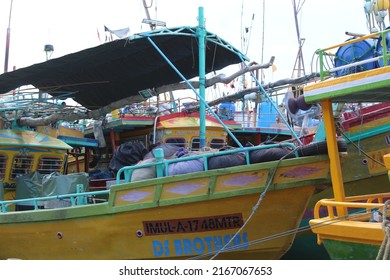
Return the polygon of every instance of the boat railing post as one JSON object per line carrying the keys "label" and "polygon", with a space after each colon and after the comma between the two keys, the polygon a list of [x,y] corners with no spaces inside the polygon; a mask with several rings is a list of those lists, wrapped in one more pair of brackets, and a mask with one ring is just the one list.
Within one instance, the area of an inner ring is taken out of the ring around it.
{"label": "boat railing post", "polygon": [[159,178],[163,177],[164,175],[164,166],[162,163],[164,159],[164,150],[160,148],[156,148],[155,150],[154,148],[154,154],[156,161],[156,162],[161,163],[156,165],[156,177]]}
{"label": "boat railing post", "polygon": [[381,42],[383,49],[382,47],[383,51],[383,66],[387,66],[388,64],[388,52],[386,39],[387,37],[388,31],[386,31],[382,33],[382,42]]}
{"label": "boat railing post", "polygon": [[319,56],[320,72],[320,77],[321,81],[323,81],[325,77],[324,69],[324,65],[323,60],[324,50],[319,50]]}
{"label": "boat railing post", "polygon": [[[87,200],[86,195],[81,195],[83,196],[78,196],[77,199],[77,205],[85,205],[87,204]],[[76,189],[78,194],[82,193],[86,190],[84,190],[84,185],[82,184],[77,184]]]}

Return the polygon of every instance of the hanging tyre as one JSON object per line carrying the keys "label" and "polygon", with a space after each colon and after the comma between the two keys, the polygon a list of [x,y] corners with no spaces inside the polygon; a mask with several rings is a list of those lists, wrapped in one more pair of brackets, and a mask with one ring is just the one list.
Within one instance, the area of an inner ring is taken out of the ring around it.
{"label": "hanging tyre", "polygon": [[[328,154],[327,142],[326,141],[323,141],[319,142],[314,142],[304,146],[299,147],[297,151],[298,151],[298,155],[301,157],[306,156],[318,155],[323,154]],[[339,152],[346,152],[347,150],[347,144],[345,140],[341,138],[337,140],[337,143]]]}

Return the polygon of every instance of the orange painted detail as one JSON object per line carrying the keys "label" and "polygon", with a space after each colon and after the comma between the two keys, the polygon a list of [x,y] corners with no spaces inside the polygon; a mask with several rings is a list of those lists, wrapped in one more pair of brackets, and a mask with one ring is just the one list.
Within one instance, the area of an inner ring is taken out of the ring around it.
{"label": "orange painted detail", "polygon": [[386,148],[384,149],[378,150],[370,152],[367,152],[367,154],[371,159],[375,159],[373,160],[369,160],[367,164],[368,168],[370,174],[373,174],[382,173],[386,171],[386,169],[383,165],[383,159],[385,155],[390,153],[390,148]]}

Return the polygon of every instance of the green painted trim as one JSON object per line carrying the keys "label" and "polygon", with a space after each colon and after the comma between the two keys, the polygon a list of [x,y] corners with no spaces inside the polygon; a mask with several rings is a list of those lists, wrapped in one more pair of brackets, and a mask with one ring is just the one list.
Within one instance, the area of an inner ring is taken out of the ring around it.
{"label": "green painted trim", "polygon": [[[214,189],[217,177],[221,175],[226,175],[233,174],[237,172],[246,172],[273,169],[279,167],[299,166],[303,164],[308,164],[316,162],[327,161],[328,157],[324,155],[318,156],[304,157],[284,160],[279,163],[279,161],[268,162],[207,171],[168,177],[158,178],[134,182],[115,185],[110,188],[108,202],[96,204],[85,205],[66,208],[30,211],[10,212],[0,214],[0,224],[43,221],[52,221],[65,219],[78,218],[87,219],[93,216],[105,216],[109,217],[112,214],[143,209],[154,208],[160,206],[164,206],[219,199],[252,194],[261,193],[265,190],[265,185],[249,189],[235,190],[218,193],[211,192],[210,189],[204,194],[197,195],[160,201],[162,184],[178,182],[185,180],[210,177]],[[127,190],[135,190],[149,186],[156,186],[158,190],[154,193],[155,199],[153,202],[131,204],[118,206],[114,205],[116,197],[120,191]],[[329,178],[323,178],[321,179],[287,183],[282,185],[278,184],[271,185],[269,191],[273,191],[310,185],[314,182],[321,183],[329,182]]]}
{"label": "green painted trim", "polygon": [[312,102],[318,102],[324,99],[328,99],[333,98],[340,97],[359,92],[377,89],[380,88],[390,86],[390,79],[388,80],[384,80],[376,82],[369,83],[362,85],[351,87],[349,87],[341,89],[328,92],[321,93],[313,95],[305,95],[305,101],[309,103]]}
{"label": "green painted trim", "polygon": [[323,243],[331,259],[336,260],[375,260],[378,254],[380,246],[378,245],[371,245],[367,244],[350,242],[336,240],[324,239]]}
{"label": "green painted trim", "polygon": [[160,184],[156,186],[156,189],[154,197],[154,202],[157,206],[158,205],[161,198],[161,196],[163,188],[163,184]]}
{"label": "green painted trim", "polygon": [[209,194],[213,194],[215,192],[217,177],[215,176],[210,178],[209,187],[208,192],[209,190]]}
{"label": "green painted trim", "polygon": [[[385,124],[385,125],[374,127],[376,128],[369,129],[356,133],[353,134],[345,133],[351,141],[355,142],[356,141],[362,140],[376,136],[382,134],[390,132],[390,126],[389,124]],[[347,142],[351,142],[347,139],[346,140]]]}
{"label": "green painted trim", "polygon": [[98,147],[99,145],[97,140],[88,138],[83,138],[68,136],[59,136],[56,138],[71,146],[91,147]]}

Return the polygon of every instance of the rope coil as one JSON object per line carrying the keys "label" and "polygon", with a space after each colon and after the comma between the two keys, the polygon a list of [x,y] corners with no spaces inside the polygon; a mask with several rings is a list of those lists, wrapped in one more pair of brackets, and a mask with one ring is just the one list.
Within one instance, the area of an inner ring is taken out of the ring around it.
{"label": "rope coil", "polygon": [[376,260],[389,260],[390,258],[390,221],[387,217],[388,211],[390,208],[390,200],[387,200],[384,205],[383,213],[382,228],[385,234],[384,238],[378,253]]}

